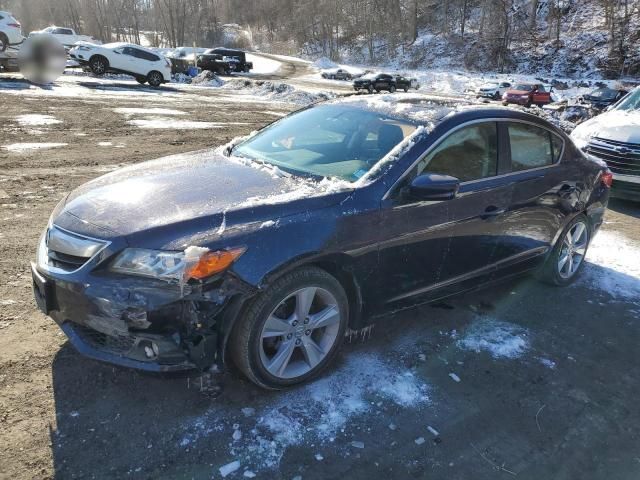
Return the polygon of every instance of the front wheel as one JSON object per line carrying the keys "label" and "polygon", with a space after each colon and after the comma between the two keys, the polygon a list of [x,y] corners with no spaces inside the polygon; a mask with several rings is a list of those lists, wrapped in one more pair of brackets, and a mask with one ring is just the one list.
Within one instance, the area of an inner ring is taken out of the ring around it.
{"label": "front wheel", "polygon": [[553,285],[560,286],[568,285],[574,281],[583,265],[590,239],[590,230],[587,219],[584,215],[580,214],[569,223],[565,228],[539,274],[540,279]]}
{"label": "front wheel", "polygon": [[368,93],[371,94],[372,94],[374,90],[373,87],[374,86],[369,85],[367,88]]}
{"label": "front wheel", "polygon": [[404,90],[405,93],[408,92],[409,88],[410,87],[405,86],[403,90]]}
{"label": "front wheel", "polygon": [[104,57],[96,56],[91,59],[89,65],[91,70],[93,74],[97,76],[101,76],[106,73],[108,66],[108,62]]}
{"label": "front wheel", "polygon": [[251,381],[264,388],[280,389],[304,382],[316,376],[329,365],[336,356],[344,336],[348,315],[348,302],[344,290],[338,281],[325,271],[315,267],[305,267],[282,276],[254,300],[237,321],[230,339],[230,350],[235,364]]}
{"label": "front wheel", "polygon": [[8,47],[9,45],[9,41],[7,36],[6,35],[6,34],[0,32],[0,52],[4,52]]}
{"label": "front wheel", "polygon": [[147,80],[149,84],[153,87],[157,87],[161,85],[163,83],[164,79],[164,78],[160,72],[156,71],[151,71],[147,76]]}

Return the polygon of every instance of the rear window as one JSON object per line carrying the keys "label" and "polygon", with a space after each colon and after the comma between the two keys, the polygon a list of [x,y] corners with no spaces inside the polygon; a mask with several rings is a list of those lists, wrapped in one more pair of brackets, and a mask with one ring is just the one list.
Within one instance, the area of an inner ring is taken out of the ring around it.
{"label": "rear window", "polygon": [[563,143],[562,139],[548,130],[532,125],[521,123],[508,123],[510,147],[511,151],[512,171],[522,171],[551,165],[559,160],[562,151]]}

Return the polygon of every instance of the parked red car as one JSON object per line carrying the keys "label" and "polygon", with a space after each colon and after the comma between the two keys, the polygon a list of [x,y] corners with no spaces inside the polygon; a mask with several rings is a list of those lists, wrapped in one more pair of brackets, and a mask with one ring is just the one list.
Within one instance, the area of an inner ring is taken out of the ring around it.
{"label": "parked red car", "polygon": [[503,98],[503,105],[512,104],[517,104],[529,107],[533,104],[540,106],[551,103],[551,93],[552,89],[548,90],[541,84],[535,84],[519,83],[512,88],[506,91],[502,98]]}

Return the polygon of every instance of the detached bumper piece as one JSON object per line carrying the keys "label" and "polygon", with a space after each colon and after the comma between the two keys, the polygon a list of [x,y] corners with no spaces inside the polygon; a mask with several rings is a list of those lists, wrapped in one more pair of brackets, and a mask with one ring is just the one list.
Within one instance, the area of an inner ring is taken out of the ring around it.
{"label": "detached bumper piece", "polygon": [[67,336],[74,347],[83,355],[98,360],[127,367],[153,372],[170,372],[190,370],[196,368],[195,364],[189,361],[183,351],[173,342],[165,337],[148,335],[140,336],[133,334],[107,334],[96,330],[90,327],[70,322],[65,322],[59,326]]}

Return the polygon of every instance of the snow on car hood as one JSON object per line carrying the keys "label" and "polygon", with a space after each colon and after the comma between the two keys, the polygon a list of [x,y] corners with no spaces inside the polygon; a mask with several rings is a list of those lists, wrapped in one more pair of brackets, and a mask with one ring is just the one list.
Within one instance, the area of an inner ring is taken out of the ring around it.
{"label": "snow on car hood", "polygon": [[[117,170],[87,183],[72,192],[54,222],[61,227],[80,233],[77,229],[78,221],[111,235],[128,235],[154,228],[197,219],[210,219],[205,223],[216,224],[225,222],[225,214],[240,210],[249,210],[243,217],[245,221],[251,221],[252,211],[258,206],[279,204],[277,211],[278,216],[290,215],[301,211],[317,208],[344,198],[332,196],[324,203],[316,199],[314,206],[310,206],[311,198],[346,190],[344,197],[350,193],[342,185],[335,185],[329,180],[318,182],[302,177],[281,175],[275,170],[244,160],[225,157],[210,150],[149,161]],[[83,232],[88,235],[91,227]]]}
{"label": "snow on car hood", "polygon": [[581,148],[585,146],[591,137],[599,137],[615,141],[640,144],[640,112],[633,110],[628,111],[622,110],[613,110],[597,116],[577,126],[573,131],[571,136],[577,146]]}

